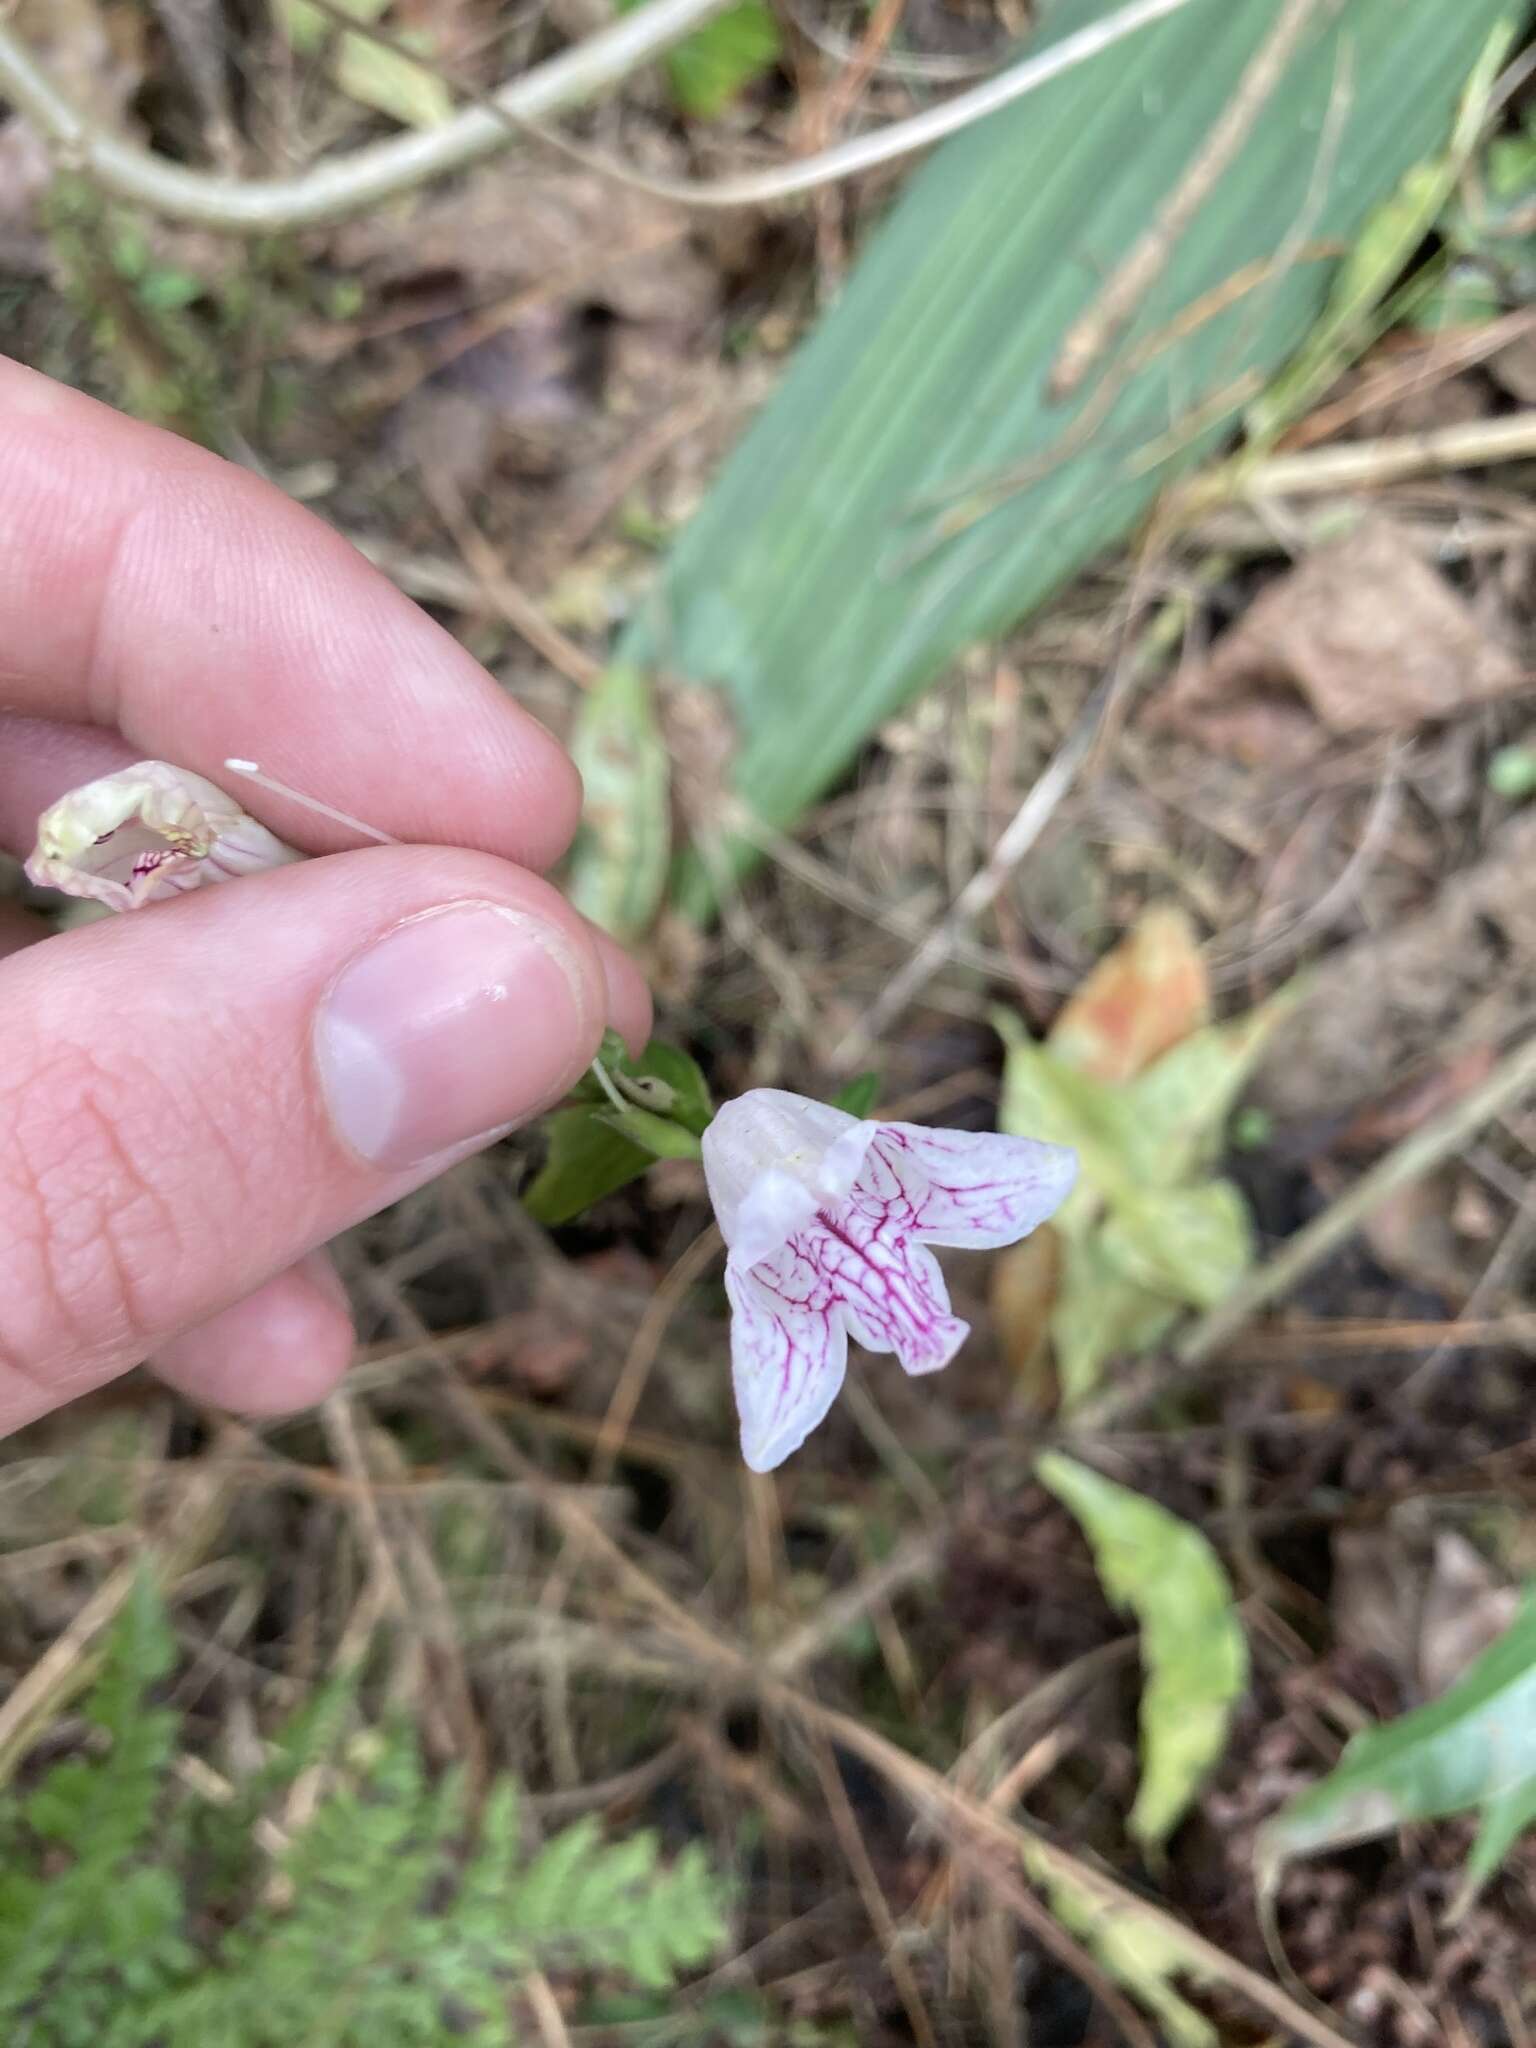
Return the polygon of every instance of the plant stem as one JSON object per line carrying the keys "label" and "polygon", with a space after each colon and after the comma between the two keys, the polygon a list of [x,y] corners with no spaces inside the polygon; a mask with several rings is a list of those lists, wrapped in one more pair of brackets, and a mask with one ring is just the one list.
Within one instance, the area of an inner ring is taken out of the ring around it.
{"label": "plant stem", "polygon": [[718,180],[661,180],[596,156],[541,126],[549,118],[592,99],[657,56],[729,4],[731,0],[650,0],[647,5],[564,52],[438,127],[367,147],[287,179],[240,181],[189,169],[152,152],[98,132],[59,90],[14,32],[0,21],[0,91],[52,145],[114,198],[230,235],[266,235],[319,225],[359,212],[504,150],[524,132],[620,182],[681,205],[715,208],[759,206],[816,189],[925,148],[987,117],[1137,31],[1189,4],[1191,0],[1136,0],[952,99],[799,160]]}
{"label": "plant stem", "polygon": [[0,92],[73,167],[87,173],[111,196],[175,219],[231,234],[264,235],[316,226],[372,207],[504,150],[512,139],[507,124],[536,122],[588,102],[662,53],[729,4],[729,0],[650,0],[643,6],[504,86],[496,96],[496,108],[472,107],[433,129],[391,138],[284,179],[244,181],[190,169],[148,150],[96,130],[55,85],[13,29],[0,19]]}
{"label": "plant stem", "polygon": [[1169,505],[1170,515],[1182,519],[1220,503],[1376,488],[1427,473],[1485,466],[1536,456],[1536,409],[1422,433],[1364,441],[1250,462],[1241,457],[1186,486]]}

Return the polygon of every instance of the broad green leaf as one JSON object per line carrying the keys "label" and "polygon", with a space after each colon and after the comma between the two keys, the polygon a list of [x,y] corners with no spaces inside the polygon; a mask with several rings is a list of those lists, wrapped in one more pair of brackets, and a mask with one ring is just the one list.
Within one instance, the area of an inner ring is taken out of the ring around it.
{"label": "broad green leaf", "polygon": [[1118,1355],[1140,1355],[1157,1344],[1179,1318],[1179,1303],[1132,1280],[1111,1258],[1100,1232],[1065,1238],[1061,1283],[1050,1325],[1062,1405],[1069,1411],[1084,1400],[1098,1387],[1105,1365]]}
{"label": "broad green leaf", "polygon": [[1221,1301],[1248,1269],[1252,1259],[1252,1229],[1244,1200],[1232,1182],[1222,1180],[1191,1187],[1132,1192],[1116,1201],[1102,1227],[1101,1240],[1105,1254],[1133,1283],[1178,1302],[1205,1309]]}
{"label": "broad green leaf", "polygon": [[1478,1811],[1482,1822],[1454,1912],[1462,1914],[1523,1829],[1536,1818],[1536,1591],[1532,1589],[1512,1626],[1439,1698],[1387,1724],[1359,1733],[1349,1742],[1335,1771],[1290,1803],[1261,1830],[1255,1860],[1262,1890],[1272,1890],[1286,1861],[1379,1836],[1402,1826],[1467,1811]]}
{"label": "broad green leaf", "polygon": [[1193,1032],[1132,1082],[1128,1091],[1133,1113],[1145,1133],[1157,1185],[1172,1185],[1209,1161],[1219,1147],[1226,1121],[1278,1024],[1293,1010],[1305,985],[1299,976],[1265,1003],[1239,1019]]}
{"label": "broad green leaf", "polygon": [[1141,1705],[1142,1777],[1128,1825],[1139,1841],[1150,1844],[1163,1840],[1180,1819],[1204,1777],[1221,1754],[1233,1706],[1247,1684],[1247,1645],[1236,1617],[1230,1583],[1215,1551],[1200,1532],[1148,1499],[1059,1453],[1045,1453],[1036,1462],[1037,1475],[1083,1525],[1108,1597],[1133,1611],[1140,1623],[1145,1683]]}
{"label": "broad green leaf", "polygon": [[1214,2026],[1179,1994],[1175,1981],[1205,1982],[1210,1972],[1193,1947],[1182,1940],[1177,1923],[1165,1915],[1130,1901],[1107,1901],[1065,1873],[1055,1861],[1031,1846],[1021,1851],[1026,1870],[1043,1891],[1056,1918],[1085,1944],[1104,1970],[1159,2023],[1169,2048],[1218,2048],[1219,2037]]}
{"label": "broad green leaf", "polygon": [[[971,643],[1009,629],[1140,524],[1159,491],[1210,454],[1311,331],[1338,271],[1336,257],[1411,169],[1445,152],[1465,83],[1510,0],[1404,6],[1404,0],[1358,0],[1328,10],[1140,300],[1130,328],[1076,395],[1056,403],[1049,387],[1062,345],[1116,267],[1157,222],[1277,20],[1282,0],[1195,0],[945,143],[919,169],[668,556],[655,600],[637,609],[620,644],[621,661],[695,685],[719,685],[741,740],[732,762],[734,793],[757,818],[784,827],[845,773],[870,735]],[[1058,0],[1026,45],[1032,55],[1115,14],[1121,0]],[[689,908],[707,909],[715,892],[702,862],[685,862],[678,887]]]}
{"label": "broad green leaf", "polygon": [[1154,1171],[1157,1157],[1133,1108],[1128,1091],[1096,1082],[1032,1039],[1012,1013],[998,1011],[992,1021],[1007,1046],[998,1121],[1002,1131],[1071,1146],[1079,1153],[1081,1180],[1100,1196],[1112,1197],[1131,1190]]}
{"label": "broad green leaf", "polygon": [[561,1225],[642,1175],[653,1164],[653,1156],[600,1121],[591,1107],[583,1106],[556,1111],[545,1119],[543,1129],[548,1148],[545,1162],[522,1196],[523,1206],[535,1220],[549,1227]]}
{"label": "broad green leaf", "polygon": [[669,805],[670,771],[648,676],[636,666],[621,664],[609,668],[583,702],[570,747],[585,784],[585,805],[568,876],[567,891],[577,908],[618,939],[636,939],[648,929],[663,895],[671,852]]}

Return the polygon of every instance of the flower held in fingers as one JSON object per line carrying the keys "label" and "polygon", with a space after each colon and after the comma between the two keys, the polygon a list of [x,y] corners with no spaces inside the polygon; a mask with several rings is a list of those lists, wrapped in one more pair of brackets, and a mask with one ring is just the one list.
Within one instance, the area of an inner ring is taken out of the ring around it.
{"label": "flower held in fingers", "polygon": [[63,796],[39,818],[37,844],[25,867],[31,881],[103,903],[115,910],[137,909],[159,898],[303,858],[241,809],[225,792],[201,777],[161,761],[145,761],[82,785]]}
{"label": "flower held in fingers", "polygon": [[943,1277],[928,1245],[986,1249],[1013,1244],[1054,1213],[1074,1183],[1077,1156],[1068,1148],[1028,1139],[866,1120],[786,1090],[757,1089],[726,1103],[703,1134],[702,1151],[710,1195],[728,1251],[726,1285],[732,1308],[732,1362],[745,1462],[756,1471],[770,1471],[795,1451],[825,1416],[844,1378],[849,1335],[873,1351],[892,1352],[911,1375],[938,1370],[954,1356],[970,1327],[952,1314]]}

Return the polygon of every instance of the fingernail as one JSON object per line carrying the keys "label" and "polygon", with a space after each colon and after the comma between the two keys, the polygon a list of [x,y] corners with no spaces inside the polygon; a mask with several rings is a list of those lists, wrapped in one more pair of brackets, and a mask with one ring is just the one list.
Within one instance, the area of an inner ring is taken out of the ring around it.
{"label": "fingernail", "polygon": [[488,903],[459,903],[418,916],[392,930],[344,969],[321,1005],[315,1032],[320,1080],[336,1130],[348,1147],[371,1163],[394,1170],[421,1164],[448,1150],[492,1135],[549,1104],[567,1084],[586,1029],[579,971],[556,934],[525,914]]}

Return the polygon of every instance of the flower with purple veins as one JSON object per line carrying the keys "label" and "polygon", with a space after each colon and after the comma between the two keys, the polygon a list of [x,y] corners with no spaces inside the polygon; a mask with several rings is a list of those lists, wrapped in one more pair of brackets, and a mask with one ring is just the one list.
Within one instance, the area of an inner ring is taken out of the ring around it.
{"label": "flower with purple veins", "polygon": [[756,1089],[725,1104],[703,1134],[702,1151],[710,1197],[728,1250],[726,1286],[732,1309],[732,1362],[745,1462],[764,1473],[792,1454],[826,1415],[844,1379],[849,1335],[872,1351],[893,1352],[909,1375],[939,1370],[954,1356],[970,1327],[952,1314],[943,1276],[928,1246],[991,1249],[1021,1240],[1058,1208],[1076,1179],[1077,1157],[1069,1148],[1022,1138],[865,1120],[787,1090]]}
{"label": "flower with purple veins", "polygon": [[247,814],[226,793],[207,780],[165,762],[147,761],[98,778],[67,793],[39,818],[37,844],[25,867],[31,881],[102,902],[115,910],[132,910],[159,898],[303,858]]}

